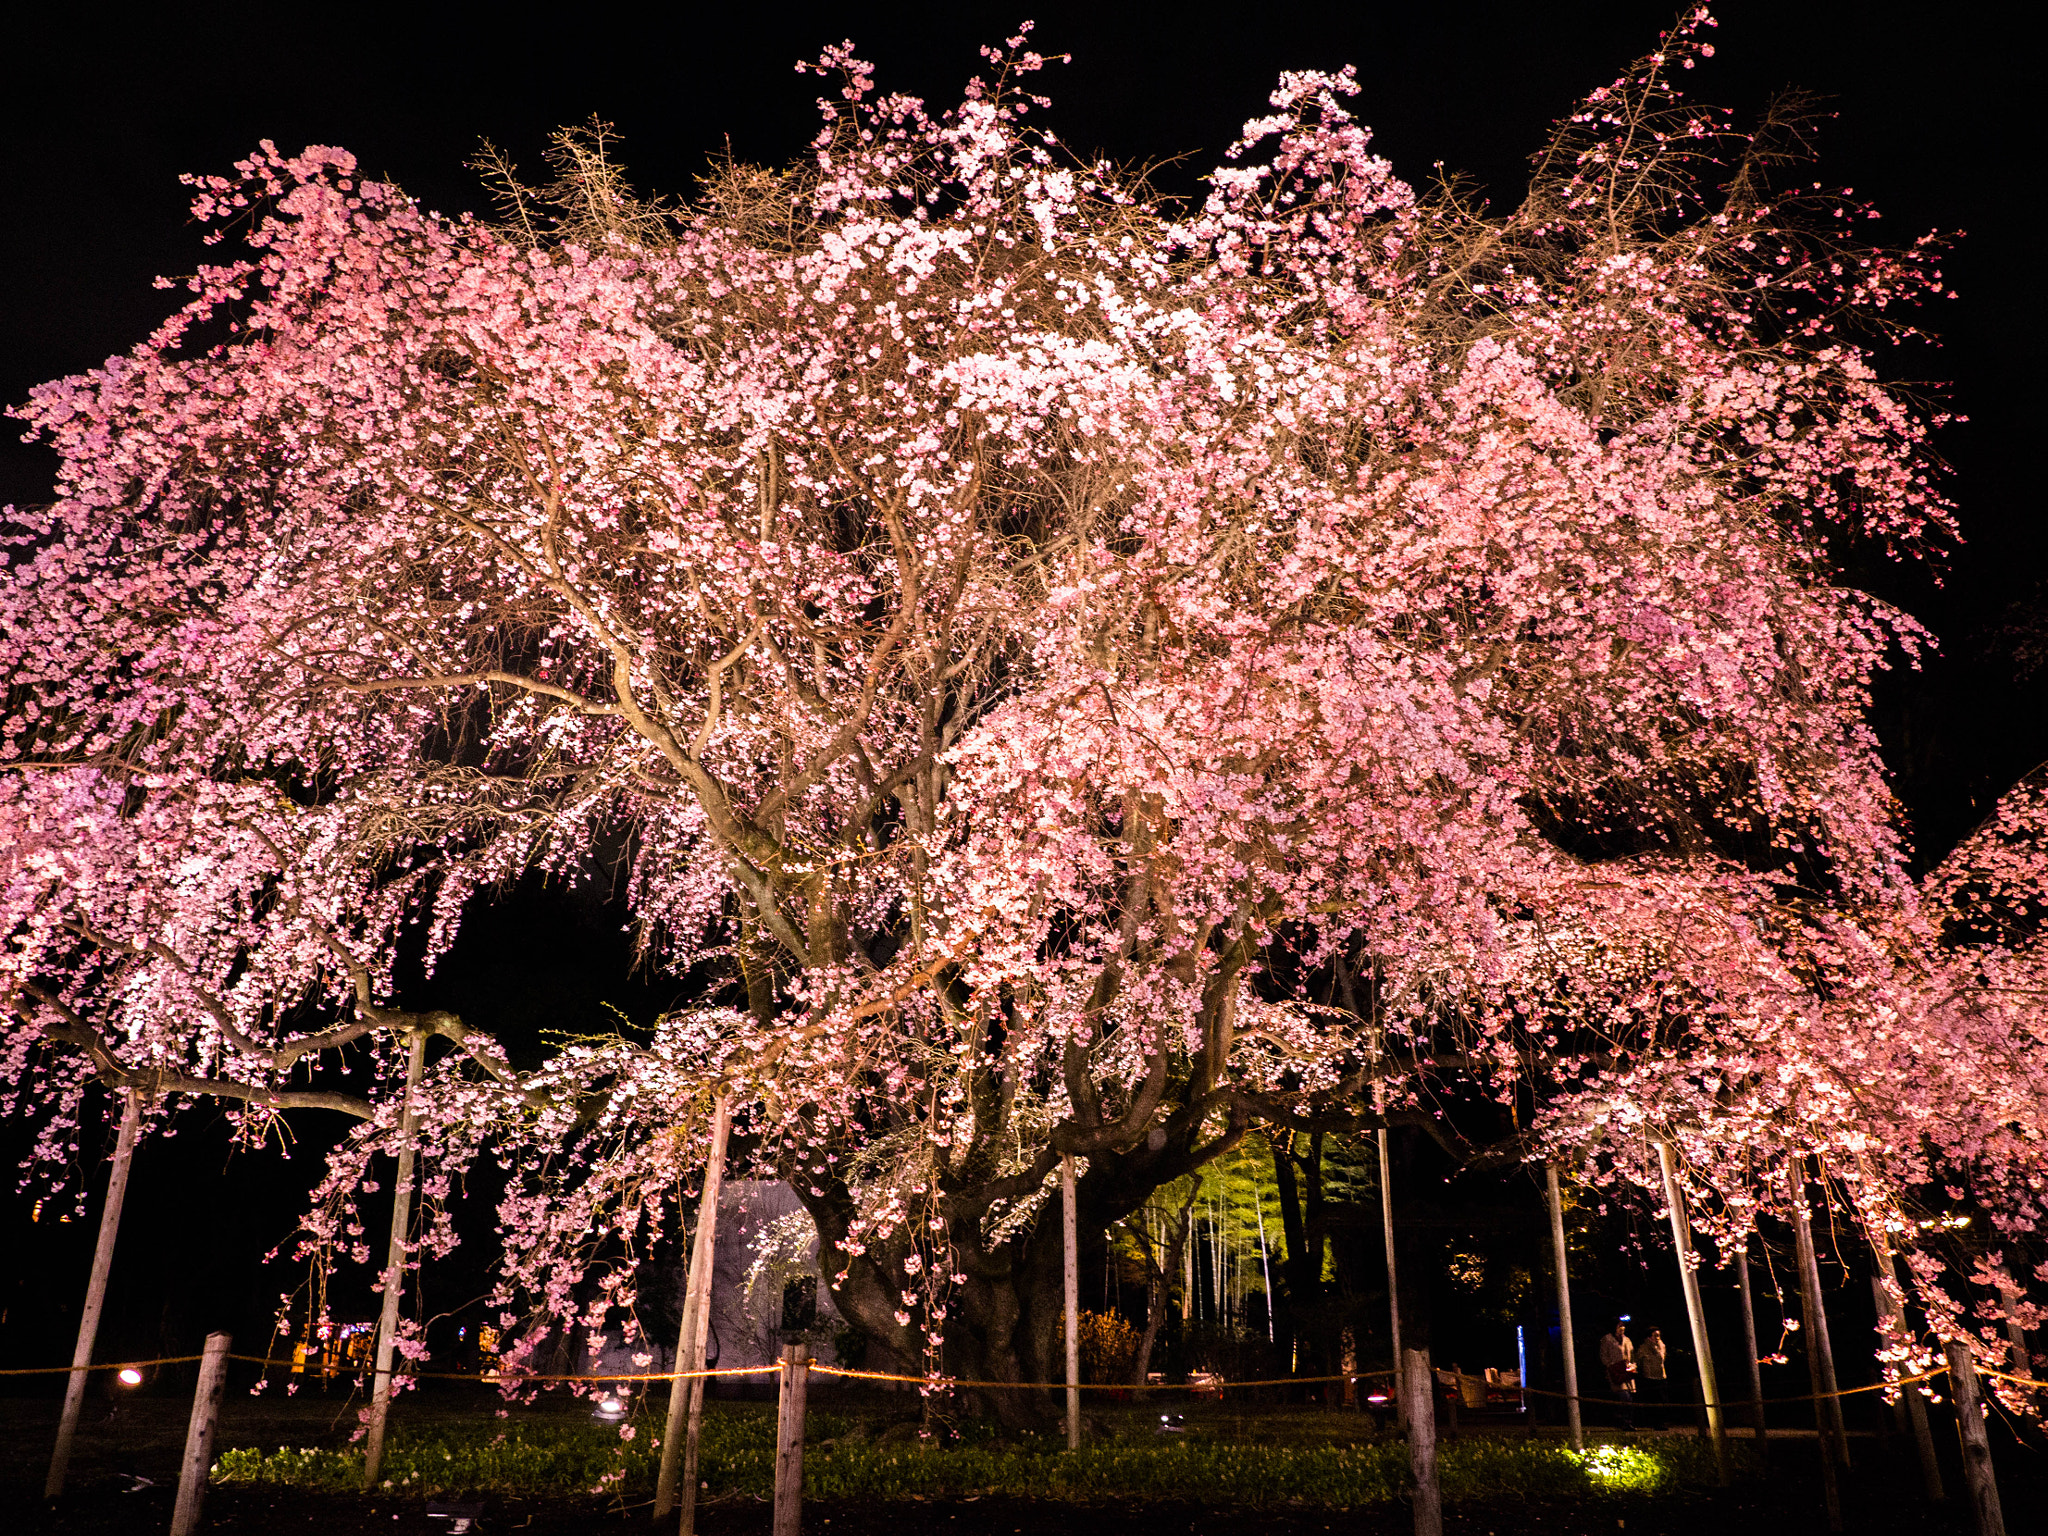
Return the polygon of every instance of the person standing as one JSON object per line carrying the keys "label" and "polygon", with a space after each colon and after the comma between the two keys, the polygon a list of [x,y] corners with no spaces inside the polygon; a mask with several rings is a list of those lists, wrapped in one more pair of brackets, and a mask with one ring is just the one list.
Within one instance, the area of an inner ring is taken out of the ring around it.
{"label": "person standing", "polygon": [[1666,1348],[1659,1329],[1653,1327],[1635,1353],[1642,1399],[1646,1407],[1646,1418],[1652,1427],[1663,1427],[1667,1417],[1663,1408],[1669,1401]]}
{"label": "person standing", "polygon": [[1634,1429],[1635,1375],[1634,1346],[1625,1329],[1624,1320],[1616,1319],[1610,1332],[1601,1337],[1600,1356],[1609,1388],[1618,1401],[1621,1426],[1626,1429]]}

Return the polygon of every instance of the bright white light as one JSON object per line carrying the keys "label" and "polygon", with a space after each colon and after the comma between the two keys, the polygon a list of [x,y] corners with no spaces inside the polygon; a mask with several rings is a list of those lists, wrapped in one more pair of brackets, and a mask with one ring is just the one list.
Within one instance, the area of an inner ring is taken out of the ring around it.
{"label": "bright white light", "polygon": [[142,1374],[134,1368],[124,1368],[118,1374],[118,1379],[122,1384],[132,1386],[140,1384],[143,1379]]}

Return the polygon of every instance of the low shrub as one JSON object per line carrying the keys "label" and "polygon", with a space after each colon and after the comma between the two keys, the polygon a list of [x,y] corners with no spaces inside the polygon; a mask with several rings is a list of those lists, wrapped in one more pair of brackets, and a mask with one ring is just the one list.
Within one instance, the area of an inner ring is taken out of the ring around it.
{"label": "low shrub", "polygon": [[[876,1500],[990,1495],[1078,1502],[1122,1500],[1345,1507],[1400,1499],[1407,1475],[1407,1447],[1396,1439],[1340,1444],[1259,1444],[1199,1433],[1175,1439],[1107,1439],[1069,1454],[1058,1437],[1029,1437],[1022,1443],[1001,1442],[988,1431],[954,1445],[866,1440],[858,1419],[813,1412],[805,1464],[805,1497],[829,1500]],[[632,1426],[630,1436],[600,1424],[518,1424],[395,1431],[386,1451],[385,1489],[402,1494],[574,1495],[651,1492],[658,1463],[658,1423]],[[1713,1477],[1709,1449],[1687,1439],[1597,1445],[1581,1455],[1553,1441],[1461,1439],[1440,1446],[1439,1467],[1446,1500],[1481,1503],[1658,1494]],[[772,1494],[775,1419],[768,1405],[723,1405],[704,1420],[699,1467],[710,1497]],[[361,1450],[281,1447],[226,1450],[213,1467],[216,1481],[277,1483],[343,1492],[360,1486]]]}

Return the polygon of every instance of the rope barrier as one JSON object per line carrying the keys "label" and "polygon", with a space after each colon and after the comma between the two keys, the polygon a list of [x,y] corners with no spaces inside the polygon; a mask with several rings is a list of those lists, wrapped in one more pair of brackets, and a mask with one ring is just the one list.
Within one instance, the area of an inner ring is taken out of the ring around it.
{"label": "rope barrier", "polygon": [[[1812,1402],[1831,1397],[1844,1398],[1854,1395],[1912,1385],[1948,1374],[1948,1367],[1943,1366],[1919,1375],[1901,1378],[1896,1382],[1880,1382],[1832,1392],[1762,1399],[1766,1405]],[[1577,1396],[1581,1403],[1609,1406],[1643,1406],[1640,1400],[1583,1393]],[[1569,1400],[1570,1394],[1539,1388],[1527,1387],[1506,1389],[1559,1400]],[[1721,1407],[1748,1405],[1753,1398],[1722,1398]],[[1688,1405],[1673,1402],[1655,1406],[1674,1408]]]}
{"label": "rope barrier", "polygon": [[[1363,1373],[1241,1381],[1219,1379],[1212,1383],[1180,1382],[1143,1383],[1077,1383],[1079,1390],[1126,1391],[1207,1390],[1364,1381],[1394,1375],[1391,1370]],[[859,1371],[813,1363],[808,1367],[816,1373],[854,1379],[901,1382],[949,1389],[962,1387],[1019,1390],[1065,1390],[1070,1383],[984,1380],[938,1376],[934,1377]]]}
{"label": "rope barrier", "polygon": [[[781,1367],[775,1364],[682,1372],[560,1373],[416,1371],[394,1366],[392,1373],[410,1379],[461,1380],[494,1384],[663,1382],[776,1374]],[[1393,1377],[1393,1370],[1238,1381],[1219,1378],[1211,1382],[1078,1383],[1082,1391],[1198,1391],[1363,1382]],[[942,1389],[1065,1390],[1069,1382],[1002,1381],[864,1371],[806,1361],[809,1372],[846,1379],[901,1383]],[[0,1376],[57,1375],[138,1369],[196,1362],[204,1356],[193,1355],[76,1366],[0,1368]],[[1802,1403],[1911,1386],[1949,1373],[1943,1365],[1923,1374],[1823,1393],[1764,1399],[1766,1404]],[[299,1374],[337,1376],[368,1374],[366,1367],[327,1366],[314,1359],[298,1360],[230,1354],[228,1360],[271,1368],[292,1368]],[[1978,1373],[2029,1391],[2048,1390],[2048,1381],[1979,1366]],[[1528,1386],[1496,1387],[1498,1391],[1569,1401],[1572,1394]],[[1576,1396],[1581,1403],[1622,1406],[1630,1399],[1583,1393]]]}
{"label": "rope barrier", "polygon": [[0,1376],[53,1375],[67,1375],[100,1371],[117,1371],[163,1365],[197,1362],[202,1359],[204,1355],[195,1354],[185,1356],[90,1365],[0,1369]]}
{"label": "rope barrier", "polygon": [[1977,1373],[2007,1382],[2026,1390],[2048,1390],[2048,1381],[2017,1375],[1980,1366]]}

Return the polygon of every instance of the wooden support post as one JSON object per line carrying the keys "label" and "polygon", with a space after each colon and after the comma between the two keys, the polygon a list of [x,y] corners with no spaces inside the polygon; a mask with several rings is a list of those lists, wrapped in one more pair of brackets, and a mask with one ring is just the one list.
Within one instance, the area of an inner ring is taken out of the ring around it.
{"label": "wooden support post", "polygon": [[1689,1220],[1676,1174],[1673,1148],[1668,1142],[1658,1141],[1658,1152],[1666,1191],[1672,1232],[1698,1367],[1699,1390],[1714,1451],[1718,1484],[1727,1486],[1729,1479],[1724,1423],[1709,1335],[1706,1327]]}
{"label": "wooden support post", "polygon": [[[1913,1437],[1920,1467],[1924,1495],[1932,1502],[1944,1502],[1945,1492],[1926,1412],[1926,1399],[1921,1386],[1914,1384],[1900,1388],[1898,1413]],[[1882,1273],[1873,1277],[1879,1316],[1883,1322],[1903,1330],[1903,1319],[1885,1282],[1887,1278],[1897,1282],[1896,1260],[1888,1244],[1881,1237],[1873,1249],[1873,1257]]]}
{"label": "wooden support post", "polygon": [[1401,1357],[1411,1468],[1415,1536],[1442,1536],[1441,1494],[1437,1467],[1434,1404],[1434,1375],[1427,1350],[1402,1349]]}
{"label": "wooden support post", "polygon": [[1572,1319],[1566,1243],[1562,1216],[1560,1188],[1555,1164],[1546,1164],[1546,1185],[1553,1241],[1568,1420],[1571,1441],[1574,1451],[1584,1451],[1584,1441]]}
{"label": "wooden support post", "polygon": [[1832,1440],[1833,1456],[1845,1471],[1850,1465],[1846,1431],[1806,1199],[1797,1158],[1788,1160],[1786,1178],[1801,1274],[1806,1349],[1818,1383],[1813,1390],[1821,1395],[1816,1404],[1822,1441]]}
{"label": "wooden support post", "polygon": [[789,1339],[783,1346],[780,1356],[777,1433],[771,1536],[799,1536],[801,1515],[806,1401],[809,1355],[807,1344],[800,1339]]}
{"label": "wooden support post", "polygon": [[1061,1160],[1062,1224],[1064,1263],[1064,1316],[1067,1443],[1070,1450],[1079,1449],[1081,1432],[1079,1376],[1078,1297],[1078,1231],[1076,1177],[1073,1156],[1066,1155]]}
{"label": "wooden support post", "polygon": [[425,1031],[412,1032],[398,1131],[399,1140],[390,1227],[365,1448],[364,1491],[374,1491],[379,1480],[389,1415],[393,1359],[410,1230],[417,1122],[413,1103],[423,1069],[427,1038]]}
{"label": "wooden support post", "polygon": [[169,1536],[194,1536],[199,1527],[225,1378],[231,1336],[223,1332],[208,1335],[199,1369]]}
{"label": "wooden support post", "polygon": [[131,1086],[126,1092],[126,1101],[110,1170],[107,1189],[55,1445],[45,1482],[44,1497],[51,1500],[62,1494],[102,1312],[142,1108],[140,1091]]}
{"label": "wooden support post", "polygon": [[1798,1251],[1803,1324],[1808,1334],[1806,1352],[1810,1388],[1813,1396],[1824,1504],[1828,1531],[1840,1532],[1843,1528],[1838,1479],[1838,1460],[1830,1443],[1832,1431],[1825,1394],[1832,1390],[1823,1362],[1824,1354],[1815,1348],[1814,1317],[1820,1310],[1818,1267],[1813,1255],[1810,1231],[1805,1223],[1803,1194],[1799,1191],[1797,1170],[1788,1164],[1787,1181],[1796,1214],[1794,1225]]}
{"label": "wooden support post", "polygon": [[1970,1344],[1963,1341],[1949,1341],[1946,1346],[1950,1386],[1961,1443],[1965,1487],[1970,1506],[1975,1536],[2006,1536],[1985,1425],[1985,1410]]}
{"label": "wooden support post", "polygon": [[1745,1235],[1736,1263],[1747,1357],[1751,1412],[1759,1457],[1767,1456],[1768,1438],[1760,1368],[1761,1362],[1756,1328],[1751,1278],[1749,1268],[1747,1239]]}
{"label": "wooden support post", "polygon": [[[1389,1133],[1383,1125],[1377,1132],[1377,1148],[1389,1308],[1394,1397],[1397,1405],[1397,1416],[1405,1423],[1408,1400],[1403,1388],[1403,1358],[1398,1291],[1398,1276],[1391,1197]],[[1375,1109],[1384,1112],[1380,1103],[1381,1089],[1375,1084]]]}
{"label": "wooden support post", "polygon": [[2004,1325],[2010,1347],[2008,1369],[2012,1373],[2029,1377],[2033,1375],[2031,1357],[2024,1332],[2014,1313],[2021,1297],[2008,1267],[2002,1263],[1997,1266],[1998,1287],[2002,1307],[2006,1314]]}
{"label": "wooden support post", "polygon": [[697,1221],[686,1283],[686,1295],[676,1354],[677,1379],[672,1383],[658,1473],[654,1518],[663,1521],[681,1503],[680,1536],[693,1536],[697,1488],[697,1460],[706,1383],[702,1375],[684,1376],[705,1369],[718,1211],[730,1126],[730,1097],[722,1092],[715,1102]]}

